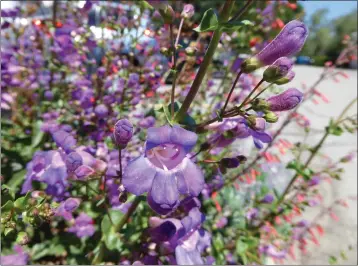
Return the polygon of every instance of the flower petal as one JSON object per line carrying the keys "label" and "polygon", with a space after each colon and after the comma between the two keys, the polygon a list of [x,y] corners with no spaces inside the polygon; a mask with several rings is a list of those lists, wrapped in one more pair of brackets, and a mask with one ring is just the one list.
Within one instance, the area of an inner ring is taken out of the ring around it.
{"label": "flower petal", "polygon": [[146,192],[150,191],[156,171],[155,168],[151,167],[148,162],[144,156],[140,156],[129,163],[125,169],[123,175],[122,182],[127,191],[136,195],[140,195]]}
{"label": "flower petal", "polygon": [[146,151],[147,151],[159,145],[167,143],[170,143],[170,135],[172,131],[172,129],[170,126],[166,125],[165,126],[159,127],[155,127],[149,128],[147,132],[146,147]]}
{"label": "flower petal", "polygon": [[161,215],[167,215],[176,209],[176,208],[179,204],[179,201],[172,205],[163,204],[159,204],[154,201],[152,197],[151,192],[149,192],[147,196],[147,201],[149,206],[157,213]]}
{"label": "flower petal", "polygon": [[193,196],[198,196],[204,187],[204,183],[205,183],[203,174],[200,168],[196,165],[188,158],[184,158],[183,162],[181,162],[186,164],[183,170],[182,171],[184,177],[187,185],[189,189],[189,193]]}
{"label": "flower petal", "polygon": [[203,265],[204,263],[201,257],[200,258],[200,254],[197,250],[189,251],[188,251],[180,245],[178,246],[177,246],[175,250],[175,254],[176,260],[178,265]]}
{"label": "flower petal", "polygon": [[196,133],[184,129],[179,126],[175,125],[174,125],[172,129],[172,132],[170,138],[172,143],[174,143],[183,146],[184,150],[188,153],[194,146],[198,138],[197,134],[194,134]]}
{"label": "flower petal", "polygon": [[173,173],[166,171],[158,171],[156,174],[152,185],[151,194],[154,201],[159,204],[173,205],[174,204],[178,201],[179,197],[179,193],[177,185],[175,176]]}

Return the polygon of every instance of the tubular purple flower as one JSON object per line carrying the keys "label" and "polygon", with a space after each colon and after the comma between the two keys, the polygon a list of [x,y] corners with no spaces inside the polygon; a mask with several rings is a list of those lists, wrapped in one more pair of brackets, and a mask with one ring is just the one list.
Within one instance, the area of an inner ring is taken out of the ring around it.
{"label": "tubular purple flower", "polygon": [[67,157],[65,161],[65,162],[67,169],[68,172],[73,172],[79,167],[83,164],[83,160],[81,156],[76,152],[71,152]]}
{"label": "tubular purple flower", "polygon": [[271,194],[266,194],[268,195],[265,195],[263,199],[261,201],[262,203],[266,203],[269,204],[273,202],[274,198],[275,197]]}
{"label": "tubular purple flower", "polygon": [[194,14],[195,10],[193,5],[189,4],[186,4],[183,9],[182,13],[181,14],[182,17],[186,19],[191,18]]}
{"label": "tubular purple flower", "polygon": [[57,146],[60,147],[67,153],[71,152],[74,149],[77,142],[74,137],[67,132],[63,130],[59,130],[51,134]]}
{"label": "tubular purple flower", "polygon": [[145,153],[128,164],[124,171],[122,182],[127,191],[136,195],[140,195],[148,191],[147,200],[152,209],[161,214],[167,214],[177,207],[179,203],[179,195],[198,196],[204,185],[204,179],[202,171],[186,156],[194,146],[197,140],[197,135],[176,125],[172,127],[167,125],[157,128],[149,128],[146,142]]}
{"label": "tubular purple flower", "polygon": [[284,77],[288,74],[291,70],[293,66],[293,61],[290,59],[286,57],[280,57],[271,65],[264,71],[263,76],[264,81],[271,83],[275,82],[275,81]]}
{"label": "tubular purple flower", "polygon": [[269,110],[274,111],[285,111],[290,110],[294,108],[302,101],[303,97],[303,93],[298,90],[294,88],[289,88],[291,89],[288,89],[282,93],[281,94],[270,97],[267,101],[269,105]]}
{"label": "tubular purple flower", "polygon": [[153,116],[149,116],[144,118],[137,124],[142,128],[146,128],[146,129],[154,126],[155,125],[155,121],[156,121],[154,117]]}
{"label": "tubular purple flower", "polygon": [[286,24],[285,26],[272,42],[271,42],[261,51],[255,56],[259,61],[263,65],[269,65],[281,57],[288,57],[293,55],[299,52],[302,48],[308,35],[308,30],[304,23],[297,20],[293,20]]}
{"label": "tubular purple flower", "polygon": [[81,203],[80,199],[76,198],[68,198],[64,203],[64,209],[68,212],[72,212],[76,210],[79,207],[80,201]]}
{"label": "tubular purple flower", "polygon": [[133,126],[128,119],[121,119],[119,120],[118,120],[116,124],[115,124],[113,136],[116,143],[118,145],[122,148],[126,147],[128,143],[131,139],[133,135]]}

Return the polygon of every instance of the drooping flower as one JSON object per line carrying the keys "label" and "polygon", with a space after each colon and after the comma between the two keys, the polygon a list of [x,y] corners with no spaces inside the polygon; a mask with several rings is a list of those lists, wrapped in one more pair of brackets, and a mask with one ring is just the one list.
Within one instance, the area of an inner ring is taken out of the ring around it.
{"label": "drooping flower", "polygon": [[89,237],[93,235],[95,232],[95,228],[93,224],[93,221],[91,217],[84,213],[80,213],[80,214],[75,220],[74,224],[69,228],[68,229],[69,232],[75,233],[77,237],[81,238],[85,237]]}
{"label": "drooping flower", "polygon": [[205,218],[198,208],[194,207],[189,212],[187,216],[180,220],[174,218],[162,219],[155,217],[151,217],[149,221],[150,227],[151,227],[150,232],[153,241],[159,244],[169,253],[175,252],[175,260],[178,265],[200,265],[204,264],[204,261],[200,254],[210,245],[211,239],[210,235],[200,227]]}
{"label": "drooping flower", "polygon": [[298,90],[294,88],[291,88],[278,95],[273,96],[267,99],[267,101],[269,105],[269,109],[272,111],[287,111],[292,109],[296,107],[303,99],[303,93]]}
{"label": "drooping flower", "polygon": [[172,127],[167,125],[157,128],[149,128],[145,148],[145,153],[128,164],[124,171],[123,178],[123,184],[126,190],[138,196],[148,191],[148,203],[155,211],[161,214],[166,214],[173,210],[179,203],[179,195],[183,195],[198,196],[204,185],[204,180],[202,171],[186,156],[194,146],[197,140],[197,135],[176,125]]}

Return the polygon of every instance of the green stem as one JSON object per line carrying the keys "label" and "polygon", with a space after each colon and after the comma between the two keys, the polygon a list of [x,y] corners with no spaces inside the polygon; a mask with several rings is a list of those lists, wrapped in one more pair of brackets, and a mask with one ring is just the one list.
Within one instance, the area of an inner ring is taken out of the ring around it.
{"label": "green stem", "polygon": [[249,99],[253,94],[259,87],[264,81],[262,78],[260,81],[255,87],[244,100],[238,108],[239,109],[240,109],[246,104]]}
{"label": "green stem", "polygon": [[[220,27],[216,30],[215,30],[205,55],[202,63],[191,87],[188,94],[185,99],[181,107],[175,117],[175,121],[182,121],[186,114],[190,106],[199,90],[201,84],[209,66],[212,60],[212,58],[219,43],[222,33]],[[231,0],[226,0],[225,4],[224,4],[220,13],[220,22],[227,22],[230,16],[232,8],[233,8],[235,1]]]}
{"label": "green stem", "polygon": [[262,90],[247,103],[250,103],[252,102],[256,99],[264,92],[274,84],[272,82],[271,84],[267,86],[267,87]]}
{"label": "green stem", "polygon": [[172,70],[175,71],[171,73],[173,73],[173,77],[171,95],[171,120],[175,119],[174,118],[174,105],[175,91],[176,79],[177,75],[176,64],[176,46],[174,43],[173,28],[173,24],[170,24],[170,37],[173,51],[171,52],[173,53],[172,58]]}
{"label": "green stem", "polygon": [[235,80],[232,86],[228,96],[224,105],[224,106],[221,111],[221,115],[223,115],[230,99],[233,92],[240,77],[242,73],[242,71],[240,71],[237,75]]}
{"label": "green stem", "polygon": [[133,202],[126,213],[122,218],[120,222],[119,222],[117,226],[115,226],[115,232],[119,232],[128,221],[129,219],[136,209],[141,201],[141,197],[139,197],[137,196],[134,200]]}

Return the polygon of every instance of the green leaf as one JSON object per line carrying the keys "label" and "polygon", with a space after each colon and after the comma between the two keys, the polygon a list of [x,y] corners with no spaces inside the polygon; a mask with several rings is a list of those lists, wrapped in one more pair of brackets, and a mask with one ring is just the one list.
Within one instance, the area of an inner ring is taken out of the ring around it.
{"label": "green leaf", "polygon": [[236,242],[236,253],[241,256],[241,255],[245,253],[248,248],[248,244],[244,242],[241,240],[240,240]]}
{"label": "green leaf", "polygon": [[16,231],[15,230],[14,228],[5,228],[4,231],[4,235],[7,236],[12,233]]}
{"label": "green leaf", "polygon": [[219,25],[218,19],[217,16],[212,8],[210,8],[205,12],[201,21],[198,27],[194,28],[195,31],[200,32],[204,32],[213,31],[217,29]]}
{"label": "green leaf", "polygon": [[13,202],[9,200],[9,201],[6,202],[1,208],[1,212],[3,215],[3,213],[11,211],[14,207],[14,203]]}
{"label": "green leaf", "polygon": [[7,183],[7,187],[8,186],[12,189],[16,189],[23,181],[26,173],[26,169],[24,169],[20,171],[15,173],[12,177]]}
{"label": "green leaf", "polygon": [[31,192],[29,192],[24,196],[19,198],[14,202],[14,206],[16,210],[21,212],[24,211],[27,207],[28,201],[31,197]]}
{"label": "green leaf", "polygon": [[40,120],[35,123],[34,122],[33,130],[33,134],[31,146],[33,148],[39,147],[38,146],[41,142],[44,136],[44,132],[41,130],[42,120],[41,122]]}
{"label": "green leaf", "polygon": [[227,22],[221,25],[221,29],[224,31],[228,30],[232,31],[237,30],[245,26],[255,26],[253,25],[255,24],[248,20],[245,20],[241,21],[237,21]]}

